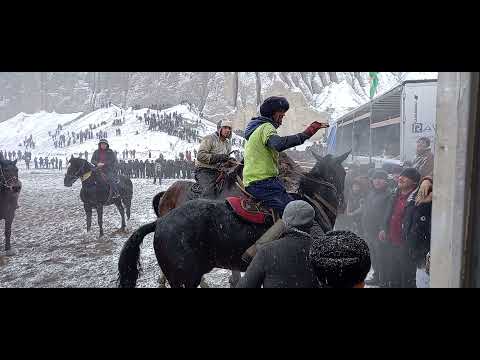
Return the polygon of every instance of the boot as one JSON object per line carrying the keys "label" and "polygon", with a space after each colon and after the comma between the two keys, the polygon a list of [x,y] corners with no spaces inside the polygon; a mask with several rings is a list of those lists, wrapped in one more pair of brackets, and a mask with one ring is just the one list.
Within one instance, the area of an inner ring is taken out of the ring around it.
{"label": "boot", "polygon": [[242,259],[245,263],[249,264],[255,255],[258,249],[258,247],[272,241],[279,239],[283,235],[286,230],[286,226],[285,222],[281,219],[280,219],[272,225],[257,241],[242,254]]}

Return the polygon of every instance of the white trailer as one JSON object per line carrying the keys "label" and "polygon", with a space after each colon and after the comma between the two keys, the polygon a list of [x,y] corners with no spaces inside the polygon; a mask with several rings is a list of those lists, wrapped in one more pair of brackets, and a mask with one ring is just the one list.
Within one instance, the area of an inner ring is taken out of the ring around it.
{"label": "white trailer", "polygon": [[336,135],[330,137],[328,146],[331,153],[340,154],[352,150],[352,155],[347,161],[357,161],[364,164],[375,163],[378,167],[382,162],[400,163],[414,160],[416,152],[416,141],[421,137],[429,137],[433,150],[435,142],[436,97],[437,80],[414,80],[406,81],[384,94],[361,106],[338,119],[335,123],[336,128],[331,133]]}
{"label": "white trailer", "polygon": [[401,148],[401,161],[412,161],[416,155],[416,143],[419,138],[426,137],[431,140],[432,151],[434,151],[436,128],[436,109],[437,82],[408,82],[403,85],[401,112],[401,134],[400,138]]}

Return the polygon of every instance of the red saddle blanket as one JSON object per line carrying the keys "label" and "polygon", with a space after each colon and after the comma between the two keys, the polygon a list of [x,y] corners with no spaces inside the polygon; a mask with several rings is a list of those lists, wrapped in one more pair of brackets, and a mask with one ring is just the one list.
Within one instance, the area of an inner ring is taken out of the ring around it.
{"label": "red saddle blanket", "polygon": [[244,197],[227,197],[226,200],[232,208],[235,213],[246,221],[258,224],[265,224],[267,217],[272,215],[267,210],[260,207],[259,204],[248,198]]}

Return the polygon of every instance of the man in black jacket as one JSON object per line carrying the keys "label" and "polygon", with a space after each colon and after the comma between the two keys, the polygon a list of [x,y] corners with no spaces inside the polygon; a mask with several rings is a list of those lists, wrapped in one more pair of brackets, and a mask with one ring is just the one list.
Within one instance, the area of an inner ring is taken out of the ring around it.
{"label": "man in black jacket", "polygon": [[114,152],[109,148],[109,142],[105,139],[101,139],[98,145],[98,149],[94,152],[92,156],[91,163],[93,164],[106,175],[107,181],[112,187],[112,198],[120,197],[118,190],[118,184],[119,180],[117,175],[118,167],[118,163],[117,158]]}
{"label": "man in black jacket", "polygon": [[[416,265],[417,271],[417,280],[418,278],[418,271],[425,271],[427,254],[430,252],[431,226],[432,198],[432,189],[433,181],[431,177],[425,177],[422,182],[421,186],[413,192],[407,201],[402,229],[402,236],[408,249],[408,254],[412,262]],[[428,189],[426,195],[422,197],[421,190],[422,185]]]}
{"label": "man in black jacket", "polygon": [[385,170],[377,169],[372,176],[372,183],[373,187],[370,191],[365,201],[362,223],[366,241],[369,247],[372,262],[372,266],[375,272],[370,284],[381,284],[386,281],[384,270],[385,266],[385,243],[378,241],[378,233],[382,230],[384,218],[390,199],[391,193],[388,187],[388,174]]}
{"label": "man in black jacket", "polygon": [[285,208],[282,219],[286,226],[286,231],[282,238],[274,242],[267,244],[260,248],[237,285],[237,288],[259,288],[262,286],[265,288],[309,288],[314,287],[314,276],[308,261],[308,255],[312,239],[310,233],[313,223],[315,212],[312,206],[304,201],[298,200],[289,203]]}

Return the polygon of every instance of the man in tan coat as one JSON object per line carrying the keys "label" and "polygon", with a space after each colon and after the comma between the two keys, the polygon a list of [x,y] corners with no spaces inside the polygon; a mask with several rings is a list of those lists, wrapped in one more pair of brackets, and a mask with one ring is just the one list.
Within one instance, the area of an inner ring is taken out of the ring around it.
{"label": "man in tan coat", "polygon": [[417,155],[414,161],[413,167],[419,172],[422,177],[428,176],[433,177],[434,161],[434,157],[430,147],[430,139],[426,137],[422,137],[417,140],[417,147],[416,151]]}
{"label": "man in tan coat", "polygon": [[222,120],[217,128],[217,132],[207,136],[203,139],[200,145],[196,159],[195,179],[200,185],[203,188],[202,197],[215,197],[215,182],[220,174],[219,165],[229,160],[232,147],[231,144],[230,139],[232,135],[232,122],[227,120]]}

